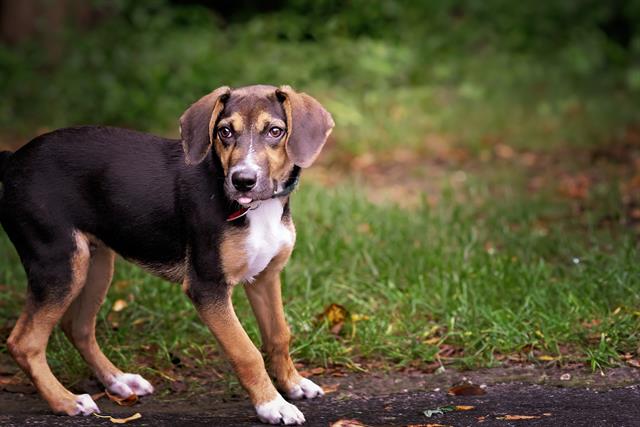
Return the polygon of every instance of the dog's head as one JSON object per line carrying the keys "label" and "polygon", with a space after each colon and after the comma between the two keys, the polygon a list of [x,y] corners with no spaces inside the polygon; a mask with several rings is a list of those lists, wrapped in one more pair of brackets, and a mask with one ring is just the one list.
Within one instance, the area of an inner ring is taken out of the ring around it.
{"label": "dog's head", "polygon": [[192,105],[180,118],[181,137],[187,163],[196,165],[205,158],[212,145],[221,162],[225,177],[224,187],[228,197],[244,205],[249,205],[254,201],[265,200],[281,189],[295,165],[305,168],[310,166],[317,157],[334,125],[331,115],[313,98],[303,93],[298,93],[288,86],[277,87],[259,85],[233,89],[226,87],[218,88]]}

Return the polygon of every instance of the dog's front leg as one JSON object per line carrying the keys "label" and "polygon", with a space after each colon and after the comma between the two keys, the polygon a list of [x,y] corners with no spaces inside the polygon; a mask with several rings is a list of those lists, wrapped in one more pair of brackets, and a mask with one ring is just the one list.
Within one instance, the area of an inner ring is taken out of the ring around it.
{"label": "dog's front leg", "polygon": [[259,325],[264,349],[269,359],[269,369],[276,381],[279,389],[285,393],[289,399],[310,399],[324,395],[322,388],[310,380],[302,377],[295,367],[289,353],[289,346],[291,337],[289,328],[286,322],[281,293],[280,273],[290,254],[290,249],[284,251],[271,261],[269,266],[258,276],[254,282],[245,285],[245,290]]}
{"label": "dog's front leg", "polygon": [[293,405],[284,400],[275,388],[266,372],[264,362],[260,353],[246,333],[238,319],[233,308],[231,298],[232,286],[226,286],[217,292],[211,291],[220,285],[195,281],[191,279],[185,282],[184,287],[187,293],[192,300],[201,318],[213,333],[228,358],[242,385],[247,391],[259,417],[262,422],[273,424],[298,425],[305,422],[303,414]]}

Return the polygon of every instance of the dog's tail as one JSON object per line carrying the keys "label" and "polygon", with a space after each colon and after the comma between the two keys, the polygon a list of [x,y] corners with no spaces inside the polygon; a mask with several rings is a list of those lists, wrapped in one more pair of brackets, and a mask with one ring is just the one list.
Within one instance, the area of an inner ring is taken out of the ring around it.
{"label": "dog's tail", "polygon": [[0,182],[2,182],[5,171],[8,166],[9,160],[13,153],[10,151],[0,151]]}

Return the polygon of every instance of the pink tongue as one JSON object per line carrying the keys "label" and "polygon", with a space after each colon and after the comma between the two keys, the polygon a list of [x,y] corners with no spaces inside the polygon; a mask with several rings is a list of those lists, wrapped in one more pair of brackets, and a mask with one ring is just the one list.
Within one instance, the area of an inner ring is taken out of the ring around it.
{"label": "pink tongue", "polygon": [[251,203],[252,199],[247,197],[242,197],[238,199],[238,202],[242,204],[247,204]]}

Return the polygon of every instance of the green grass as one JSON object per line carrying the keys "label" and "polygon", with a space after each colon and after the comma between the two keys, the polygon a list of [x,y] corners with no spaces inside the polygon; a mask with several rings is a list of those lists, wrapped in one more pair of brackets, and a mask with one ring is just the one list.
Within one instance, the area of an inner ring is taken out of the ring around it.
{"label": "green grass", "polygon": [[[635,199],[620,194],[631,165],[619,160],[608,165],[614,172],[585,167],[593,180],[587,201],[574,202],[557,198],[557,176],[581,173],[586,165],[577,161],[595,147],[637,147],[637,125],[640,121],[640,70],[636,58],[640,49],[638,37],[625,49],[602,33],[601,25],[613,11],[608,5],[548,2],[514,6],[502,0],[479,2],[380,2],[375,8],[358,0],[346,2],[295,0],[280,11],[226,19],[197,7],[168,7],[165,2],[119,2],[115,13],[88,32],[70,31],[61,37],[62,61],[49,58],[36,43],[14,47],[0,46],[0,67],[6,72],[0,80],[0,142],[23,142],[43,130],[83,123],[118,125],[177,136],[177,118],[190,103],[219,85],[289,84],[318,98],[334,116],[337,125],[324,160],[328,171],[343,171],[356,155],[369,154],[392,160],[398,147],[428,161],[408,167],[407,180],[425,190],[423,197],[442,194],[436,208],[424,201],[410,208],[368,203],[366,194],[379,190],[366,185],[367,176],[349,177],[332,190],[305,182],[292,201],[298,230],[298,245],[284,275],[286,310],[294,335],[294,358],[313,365],[342,364],[355,367],[372,363],[392,367],[449,362],[438,355],[441,350],[452,351],[457,366],[499,365],[503,354],[516,353],[535,361],[540,355],[558,357],[560,363],[581,359],[595,369],[615,364],[622,352],[637,354],[640,325],[640,270],[637,235],[625,223]],[[99,338],[109,358],[125,369],[171,373],[173,355],[192,358],[198,366],[210,368],[219,364],[213,339],[180,289],[119,260],[114,284],[99,320]],[[7,352],[3,343],[22,305],[26,279],[8,239],[0,232],[0,355]],[[55,371],[69,380],[80,380],[88,371],[61,333],[52,338],[49,359]],[[332,302],[368,319],[346,323],[337,337],[317,317]],[[429,168],[439,168],[447,175],[463,169],[467,178],[463,186],[433,184]],[[239,316],[255,340],[259,334],[242,291],[235,294]],[[471,160],[466,163],[440,154],[433,140],[451,149],[462,149]],[[533,152],[547,159],[527,169],[518,163],[523,152]],[[537,192],[527,190],[528,178],[542,174],[551,182]],[[515,149],[514,158],[497,160],[493,154],[498,143]],[[122,312],[112,314],[109,309],[118,298],[130,302]],[[625,12],[635,22],[636,6]]]}
{"label": "green grass", "polygon": [[[296,250],[284,274],[284,295],[286,311],[295,339],[292,348],[294,359],[313,365],[340,364],[355,367],[369,362],[393,368],[410,364],[424,366],[438,360],[439,347],[446,343],[456,349],[454,361],[458,366],[496,366],[499,354],[520,353],[534,360],[541,355],[559,357],[561,362],[583,360],[595,369],[614,365],[622,352],[636,352],[640,328],[640,267],[637,244],[630,238],[614,237],[609,231],[587,227],[588,217],[550,224],[544,234],[536,228],[536,219],[567,208],[542,197],[524,198],[517,194],[502,200],[492,199],[484,182],[475,178],[464,191],[477,199],[475,203],[459,203],[445,198],[437,209],[423,204],[409,211],[392,205],[371,205],[356,186],[347,184],[333,191],[307,184],[295,194],[293,208],[299,234]],[[171,368],[171,355],[190,355],[201,366],[218,366],[220,358],[213,355],[214,341],[177,285],[165,283],[124,262],[119,262],[114,283],[100,316],[98,336],[108,356],[125,369],[142,370],[152,374]],[[0,238],[0,280],[8,289],[0,293],[0,316],[9,325],[17,318],[23,297],[24,276],[15,253],[5,237]],[[56,333],[51,341],[49,359],[55,371],[66,378],[78,380],[88,372],[61,333]],[[317,317],[331,302],[344,306],[351,314],[367,316],[366,320],[346,323],[338,337]],[[235,298],[238,315],[253,338],[259,343],[257,328],[243,293],[237,288]],[[122,312],[108,314],[116,298],[131,301]],[[114,319],[120,325],[116,331],[111,327]],[[149,348],[159,352],[151,358]],[[3,342],[0,353],[6,352]]]}

